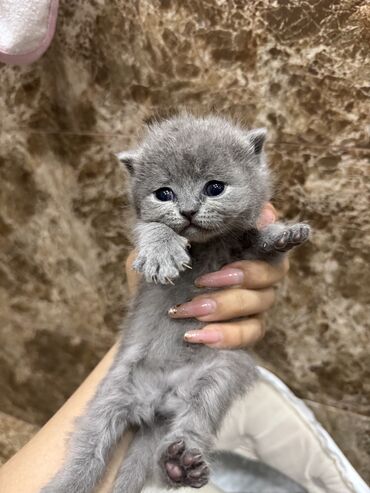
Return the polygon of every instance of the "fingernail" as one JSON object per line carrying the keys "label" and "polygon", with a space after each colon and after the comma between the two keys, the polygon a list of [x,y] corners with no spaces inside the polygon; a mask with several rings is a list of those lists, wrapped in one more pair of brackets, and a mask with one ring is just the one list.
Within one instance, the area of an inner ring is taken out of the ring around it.
{"label": "fingernail", "polygon": [[200,277],[195,280],[195,285],[198,287],[219,287],[237,285],[241,284],[243,282],[244,274],[243,270],[232,268],[225,268],[213,273],[206,274]]}
{"label": "fingernail", "polygon": [[207,315],[213,313],[216,309],[217,305],[215,301],[211,299],[198,299],[190,302],[179,305],[172,306],[168,312],[169,315],[174,318],[191,317],[195,317]]}
{"label": "fingernail", "polygon": [[222,334],[220,331],[210,330],[192,330],[194,331],[189,331],[185,333],[184,338],[185,341],[191,343],[201,343],[208,344],[217,343],[222,340]]}

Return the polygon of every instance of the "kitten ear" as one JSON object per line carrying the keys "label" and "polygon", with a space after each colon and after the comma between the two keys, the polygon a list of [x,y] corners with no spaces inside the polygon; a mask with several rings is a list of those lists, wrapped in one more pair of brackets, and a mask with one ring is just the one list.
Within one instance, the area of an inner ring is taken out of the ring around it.
{"label": "kitten ear", "polygon": [[122,151],[118,153],[115,153],[115,155],[122,165],[124,165],[128,172],[133,176],[134,172],[135,163],[137,159],[137,153],[134,149],[133,151]]}
{"label": "kitten ear", "polygon": [[266,137],[267,131],[265,128],[257,128],[259,129],[250,130],[252,131],[248,132],[248,137],[250,142],[253,147],[255,155],[259,155],[262,151],[263,147]]}

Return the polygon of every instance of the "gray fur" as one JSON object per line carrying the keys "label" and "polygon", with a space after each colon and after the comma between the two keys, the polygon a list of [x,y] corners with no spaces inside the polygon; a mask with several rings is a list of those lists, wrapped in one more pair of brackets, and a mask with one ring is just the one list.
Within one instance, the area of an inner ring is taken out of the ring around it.
{"label": "gray fur", "polygon": [[[248,132],[220,117],[195,118],[187,113],[149,126],[145,137],[137,149],[118,154],[131,175],[131,191],[138,218],[135,234],[139,253],[134,267],[145,275],[124,327],[124,336],[113,365],[90,402],[84,415],[77,420],[75,431],[70,439],[68,456],[63,467],[41,493],[91,493],[101,478],[114,446],[128,427],[135,427],[139,430],[117,476],[114,493],[138,493],[149,478],[163,487],[201,486],[208,481],[208,458],[222,420],[234,399],[246,392],[256,378],[255,364],[245,350],[220,350],[184,343],[184,332],[203,326],[195,319],[173,320],[168,315],[168,309],[202,292],[194,286],[194,279],[204,273],[217,270],[228,262],[243,259],[259,259],[274,262],[287,250],[307,239],[310,228],[304,224],[289,226],[276,224],[257,231],[255,224],[263,205],[270,197],[269,175],[262,149],[265,133],[263,129]],[[218,180],[228,183],[225,191],[217,197],[207,197],[201,191],[208,180]],[[152,193],[163,186],[171,187],[177,195],[177,201],[160,202]],[[196,211],[192,225],[180,212]]]}

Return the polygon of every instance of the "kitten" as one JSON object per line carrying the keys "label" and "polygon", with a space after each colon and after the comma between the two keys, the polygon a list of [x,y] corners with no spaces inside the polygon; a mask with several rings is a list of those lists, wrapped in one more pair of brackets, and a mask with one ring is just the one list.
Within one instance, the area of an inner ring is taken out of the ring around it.
{"label": "kitten", "polygon": [[102,477],[114,446],[128,427],[135,426],[138,430],[119,471],[113,489],[113,493],[139,493],[148,478],[167,488],[185,486],[198,488],[207,483],[209,475],[208,457],[224,416],[235,398],[244,394],[256,378],[256,369],[250,356],[243,350],[224,350],[186,343],[182,337],[189,330],[198,328],[203,325],[195,319],[170,319],[168,310],[202,292],[194,286],[195,279],[204,273],[218,270],[227,263],[242,259],[260,259],[274,263],[289,249],[304,242],[309,237],[309,226],[301,223],[293,225],[274,224],[257,231],[256,222],[264,203],[270,199],[269,174],[263,152],[265,129],[247,131],[219,116],[200,118],[185,113],[148,126],[146,135],[138,148],[131,152],[122,152],[118,156],[131,175],[131,194],[138,218],[136,233],[138,256],[133,267],[144,275],[125,326],[123,339],[111,368],[87,407],[86,413],[77,420],[76,429],[70,440],[69,451],[65,464],[47,486],[42,489],[42,493],[91,493]]}

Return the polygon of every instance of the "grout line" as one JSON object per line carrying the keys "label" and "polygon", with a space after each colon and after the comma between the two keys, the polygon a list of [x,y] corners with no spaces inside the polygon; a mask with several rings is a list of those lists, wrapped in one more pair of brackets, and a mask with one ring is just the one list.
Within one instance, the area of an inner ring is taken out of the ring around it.
{"label": "grout line", "polygon": [[[24,132],[29,134],[42,135],[55,135],[96,137],[110,138],[111,137],[125,137],[126,135],[122,133],[108,132],[95,132],[73,131],[47,130],[34,130],[27,127],[17,127],[19,128],[2,131],[5,133],[9,133]],[[354,151],[359,151],[370,152],[370,147],[354,145],[355,146],[344,146],[333,144],[316,144],[301,142],[294,143],[294,142],[277,141],[273,142],[267,142],[266,147],[285,147],[283,146],[299,148],[313,148],[347,152]]]}

